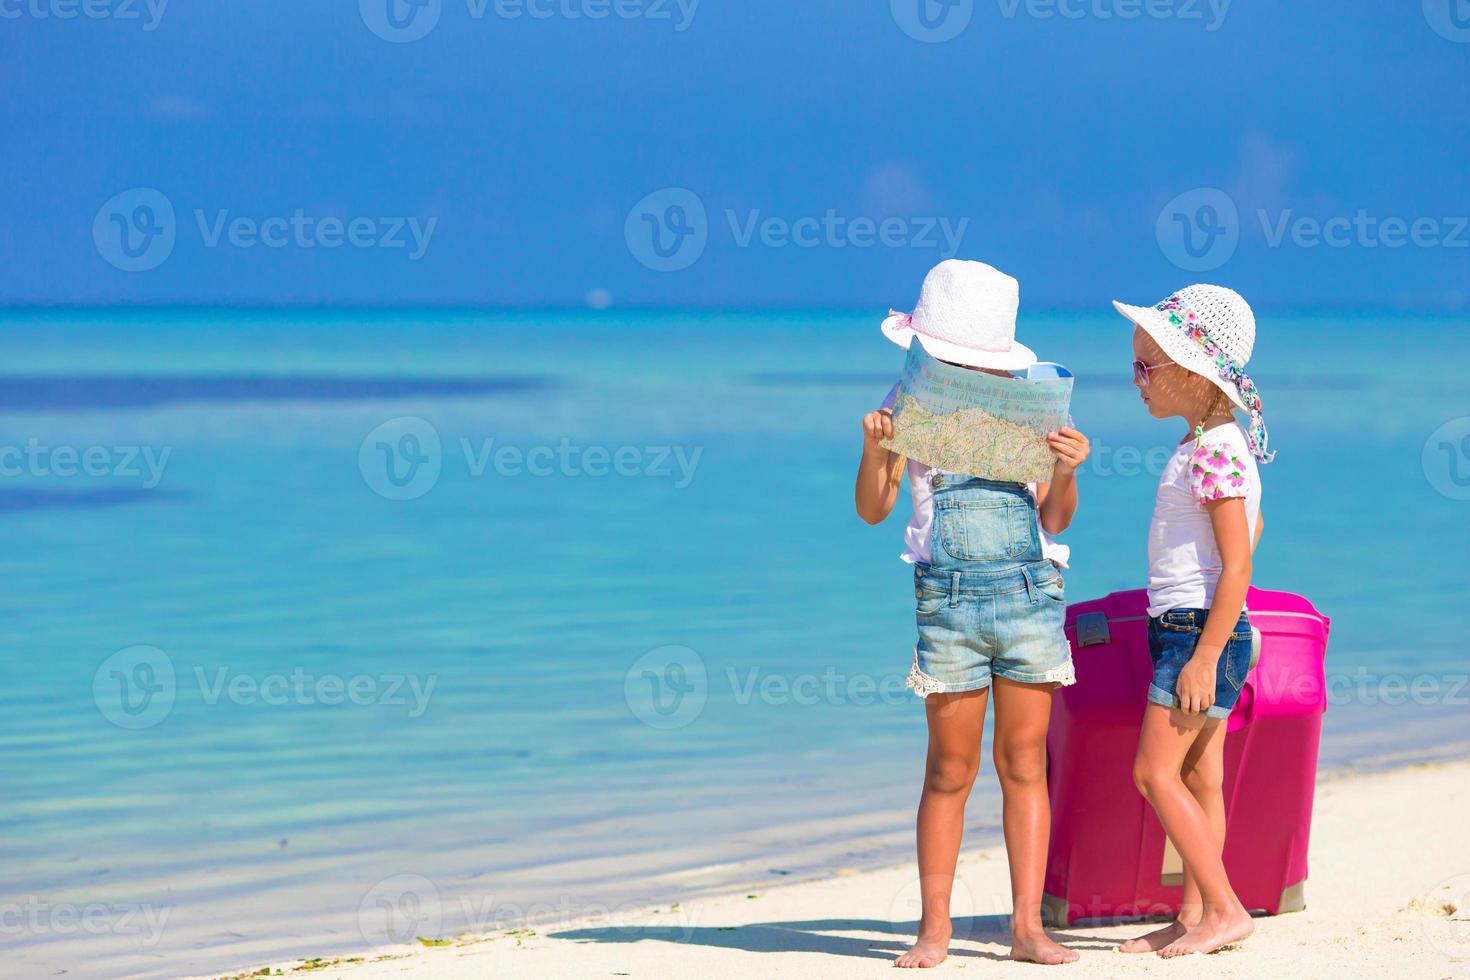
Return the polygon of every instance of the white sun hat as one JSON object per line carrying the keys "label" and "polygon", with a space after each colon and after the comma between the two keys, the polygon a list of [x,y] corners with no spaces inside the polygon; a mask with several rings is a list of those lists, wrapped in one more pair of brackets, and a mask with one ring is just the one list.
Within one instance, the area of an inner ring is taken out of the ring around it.
{"label": "white sun hat", "polygon": [[1222,375],[1216,354],[1208,351],[1201,335],[1242,369],[1249,360],[1255,343],[1256,325],[1253,312],[1243,297],[1231,289],[1212,285],[1193,285],[1180,290],[1153,307],[1137,307],[1114,301],[1115,308],[1156,341],[1170,359],[1221,388],[1239,409],[1248,410],[1236,384]]}
{"label": "white sun hat", "polygon": [[926,352],[941,360],[970,367],[1012,371],[1025,370],[1038,360],[1033,351],[1015,340],[1016,320],[1019,303],[1018,281],[983,262],[951,259],[940,262],[925,277],[918,303],[911,315],[892,311],[880,328],[891,341],[906,349],[916,335]]}
{"label": "white sun hat", "polygon": [[1273,455],[1266,448],[1267,437],[1259,394],[1244,368],[1250,359],[1256,338],[1256,321],[1253,311],[1243,297],[1227,287],[1198,284],[1183,288],[1152,307],[1138,307],[1114,301],[1115,309],[1154,339],[1171,360],[1219,387],[1236,407],[1250,414],[1248,434],[1253,454],[1266,463]]}

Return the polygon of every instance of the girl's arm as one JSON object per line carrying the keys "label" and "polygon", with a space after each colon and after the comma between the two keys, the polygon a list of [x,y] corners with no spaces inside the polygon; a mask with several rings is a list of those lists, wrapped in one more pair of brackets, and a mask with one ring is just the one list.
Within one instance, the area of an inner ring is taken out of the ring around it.
{"label": "girl's arm", "polygon": [[1056,458],[1051,481],[1037,486],[1037,500],[1041,527],[1050,535],[1058,535],[1069,527],[1078,505],[1076,470],[1086,459],[1090,451],[1088,440],[1081,432],[1073,428],[1063,427],[1058,432],[1047,435],[1048,444]]}
{"label": "girl's arm", "polygon": [[891,439],[893,435],[892,412],[885,408],[866,414],[863,420],[864,443],[856,479],[855,498],[857,514],[870,525],[881,523],[893,509],[899,493],[899,483],[905,459],[880,445],[880,440]]}
{"label": "girl's arm", "polygon": [[1177,688],[1182,709],[1189,714],[1201,713],[1213,704],[1218,661],[1235,628],[1244,607],[1252,572],[1252,551],[1254,546],[1247,519],[1244,497],[1231,497],[1204,503],[1222,560],[1222,571],[1218,580],[1209,614],[1192,658],[1181,672]]}

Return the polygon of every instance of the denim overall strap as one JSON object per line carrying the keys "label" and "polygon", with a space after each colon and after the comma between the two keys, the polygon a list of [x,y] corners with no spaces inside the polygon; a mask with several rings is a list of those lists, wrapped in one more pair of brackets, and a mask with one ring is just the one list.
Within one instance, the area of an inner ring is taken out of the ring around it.
{"label": "denim overall strap", "polygon": [[[952,597],[961,587],[959,573],[1013,571],[1042,560],[1035,499],[1025,485],[937,472],[929,477],[933,494],[934,514],[931,531],[931,570],[945,574]],[[1037,594],[1032,578],[1026,577],[1028,597],[1034,600]]]}

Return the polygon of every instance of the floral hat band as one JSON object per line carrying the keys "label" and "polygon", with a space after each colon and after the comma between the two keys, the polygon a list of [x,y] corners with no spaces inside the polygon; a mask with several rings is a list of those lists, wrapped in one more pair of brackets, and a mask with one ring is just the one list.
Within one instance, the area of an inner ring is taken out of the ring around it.
{"label": "floral hat band", "polygon": [[1263,414],[1263,405],[1255,384],[1240,362],[1249,356],[1249,350],[1254,340],[1254,323],[1252,317],[1248,336],[1241,336],[1233,346],[1244,346],[1245,356],[1239,359],[1216,340],[1202,318],[1176,294],[1159,303],[1155,308],[1207,357],[1220,381],[1234,389],[1239,403],[1248,413],[1247,442],[1252,455],[1262,464],[1270,463],[1276,454],[1268,448],[1268,433]]}

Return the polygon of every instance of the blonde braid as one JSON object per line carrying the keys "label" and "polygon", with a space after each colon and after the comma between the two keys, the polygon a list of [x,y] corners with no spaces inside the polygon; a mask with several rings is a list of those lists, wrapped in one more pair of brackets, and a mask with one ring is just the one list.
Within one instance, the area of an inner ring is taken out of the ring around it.
{"label": "blonde braid", "polygon": [[1223,389],[1216,388],[1214,397],[1205,411],[1199,422],[1194,428],[1193,434],[1196,440],[1195,447],[1198,448],[1204,436],[1204,424],[1216,415],[1221,403],[1226,398]]}

